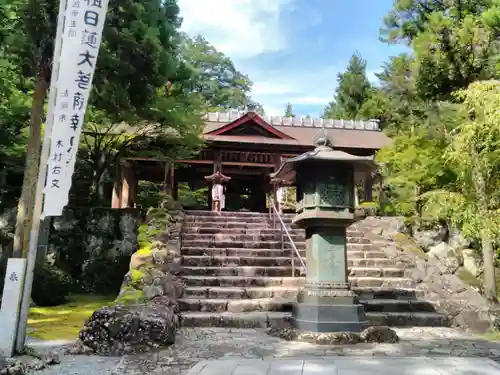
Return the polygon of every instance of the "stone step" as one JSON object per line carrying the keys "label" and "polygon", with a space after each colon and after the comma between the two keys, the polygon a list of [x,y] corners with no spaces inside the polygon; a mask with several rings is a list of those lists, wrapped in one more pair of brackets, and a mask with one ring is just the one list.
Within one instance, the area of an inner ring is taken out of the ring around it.
{"label": "stone step", "polygon": [[[231,287],[272,286],[283,286],[290,287],[303,285],[304,281],[304,277],[288,277],[234,276],[184,276],[183,278],[187,286],[212,286]],[[411,279],[400,277],[356,277],[349,277],[349,281],[352,287],[368,287],[405,288],[414,287],[415,282]]]}
{"label": "stone step", "polygon": [[266,298],[250,299],[194,299],[179,299],[179,305],[181,312],[193,311],[208,312],[243,312],[266,311],[271,311],[292,312],[293,300],[289,299]]}
{"label": "stone step", "polygon": [[[239,235],[258,234],[269,235],[279,234],[277,235],[286,234],[279,229],[275,229],[266,227],[261,228],[257,228],[253,227],[231,228],[203,227],[190,227],[182,229],[184,235],[190,234],[189,235],[195,234],[200,235],[216,234]],[[301,236],[305,237],[305,231],[297,231],[289,231],[290,234],[298,236],[303,235]]]}
{"label": "stone step", "polygon": [[269,217],[269,212],[261,213],[263,212],[241,211],[227,211],[215,212],[207,210],[185,210],[186,217],[190,217],[194,216],[199,217],[199,216],[206,217],[245,217],[243,218],[250,217]]}
{"label": "stone step", "polygon": [[[208,299],[188,298],[179,300],[179,306],[182,311],[219,312],[243,312],[266,311],[272,311],[291,312],[293,308],[294,303],[293,299],[271,298],[243,299]],[[358,301],[364,306],[366,312],[435,312],[434,306],[429,302],[421,300],[394,300],[373,299],[369,300],[362,300]]]}
{"label": "stone step", "polygon": [[267,216],[250,216],[246,217],[224,216],[184,216],[184,223],[213,223],[215,227],[218,223],[235,222],[243,222],[248,224],[259,223],[265,223],[268,225],[272,224]]}
{"label": "stone step", "polygon": [[376,326],[405,327],[448,327],[451,323],[449,318],[445,315],[435,312],[368,312],[366,315],[371,325]]}
{"label": "stone step", "polygon": [[218,299],[231,299],[235,300],[242,299],[271,298],[288,299],[296,299],[298,291],[298,287],[284,287],[280,286],[262,287],[249,287],[245,288],[237,287],[198,287],[186,287],[184,291],[184,297],[189,299],[194,298],[201,299],[199,298]]}
{"label": "stone step", "polygon": [[196,222],[184,221],[183,226],[183,230],[197,229],[202,228],[213,228],[240,229],[259,229],[257,228],[268,229],[273,227],[265,220],[261,220],[260,222],[254,223],[255,222],[249,223],[245,221],[234,221],[214,222],[210,221],[206,222]]}
{"label": "stone step", "polygon": [[[259,298],[296,299],[299,289],[298,287],[284,287],[280,286],[262,287],[249,287],[245,288],[239,287],[215,287],[198,286],[194,287],[185,287],[184,298],[195,298],[199,299],[203,298],[214,299],[252,299]],[[352,290],[358,295],[360,299],[367,300],[380,299],[409,300],[413,300],[421,298],[425,295],[422,291],[410,288],[399,288],[353,287]]]}
{"label": "stone step", "polygon": [[[186,267],[207,267],[214,266],[218,267],[223,266],[227,267],[244,266],[262,266],[267,267],[284,266],[291,267],[292,263],[292,259],[289,257],[280,257],[282,256],[272,257],[246,256],[241,257],[233,256],[185,256],[183,255],[181,259],[181,264]],[[295,263],[300,264],[298,258]]]}
{"label": "stone step", "polygon": [[183,279],[187,286],[204,286],[208,287],[212,286],[225,287],[258,287],[273,286],[296,287],[303,285],[304,281],[304,277],[279,277],[257,276],[189,276],[184,276]]}
{"label": "stone step", "polygon": [[[190,241],[221,242],[219,241],[225,242],[229,241],[234,242],[246,242],[250,241],[255,242],[281,241],[281,234],[278,232],[270,234],[265,234],[257,232],[249,234],[229,234],[225,233],[211,234],[199,234],[195,233],[191,234],[183,234],[182,237],[183,242]],[[305,243],[305,235],[296,235],[292,234],[290,237],[294,243]],[[285,234],[283,237],[284,239],[289,240],[288,236]]]}
{"label": "stone step", "polygon": [[250,328],[287,327],[291,326],[291,313],[275,312],[257,312],[235,313],[225,312],[221,313],[205,312],[187,312],[180,314],[180,324],[184,327],[214,327],[237,328]]}
{"label": "stone step", "polygon": [[412,279],[401,277],[349,277],[349,280],[351,287],[375,287],[398,288],[410,288],[415,287],[415,283]]}
{"label": "stone step", "polygon": [[[294,271],[291,266],[246,266],[226,264],[221,266],[213,266],[183,267],[183,271],[185,275],[194,276],[241,276],[250,277],[257,276],[286,277],[298,276],[305,275],[301,266],[296,266]],[[404,270],[396,268],[386,268],[350,267],[348,271],[349,278],[354,277],[404,277]]]}
{"label": "stone step", "polygon": [[[285,257],[290,258],[294,250],[291,248],[281,250],[281,248],[276,249],[256,248],[218,248],[196,247],[183,247],[180,253],[184,256],[203,256],[214,257],[218,256],[239,257]],[[300,250],[301,256],[305,257],[305,249]]]}
{"label": "stone step", "polygon": [[[253,328],[286,327],[292,325],[291,313],[285,312],[244,312],[240,313],[234,312],[205,312],[190,311],[181,314],[181,325],[185,327],[215,327],[238,328]],[[449,319],[442,314],[429,312],[366,312],[367,325],[400,327],[419,326],[421,327],[426,326],[434,327],[443,326],[449,326]]]}
{"label": "stone step", "polygon": [[[256,227],[253,225],[250,226],[245,223],[238,223],[239,225],[235,227],[224,227],[216,226],[212,227],[204,225],[202,226],[195,226],[189,225],[183,227],[183,234],[216,234],[220,233],[229,234],[253,234],[254,232],[258,232],[262,234],[279,234],[284,233],[279,226],[275,228],[269,227],[268,225],[264,225]],[[348,229],[346,233],[348,237],[362,237],[365,235],[361,232]],[[305,231],[302,229],[293,229],[287,228],[291,235],[301,235],[305,237]]]}
{"label": "stone step", "polygon": [[[235,265],[246,266],[264,266],[268,267],[277,266],[292,266],[292,260],[293,250],[287,250],[288,256],[283,256],[282,250],[275,250],[273,254],[272,250],[262,251],[248,250],[249,255],[238,256],[222,254],[218,253],[213,255],[212,249],[204,249],[205,255],[188,255],[184,250],[181,260],[182,265],[188,267],[226,266],[231,267]],[[394,268],[394,261],[386,258],[363,258],[357,259],[349,256],[348,263],[348,267],[390,268]],[[295,266],[301,266],[301,261],[295,256]],[[305,252],[302,252],[302,259],[306,262]],[[214,249],[217,251],[225,249]]]}
{"label": "stone step", "polygon": [[348,245],[347,250],[347,255],[348,259],[365,259],[382,258],[386,258],[386,256],[385,252],[381,251],[374,250],[368,251],[360,251],[356,250],[357,248],[352,249],[352,247]]}
{"label": "stone step", "polygon": [[[258,248],[263,249],[269,248],[270,249],[281,249],[282,245],[286,248],[292,248],[292,245],[288,242],[284,240],[283,245],[281,241],[255,241],[251,240],[243,241],[220,240],[213,241],[201,240],[198,239],[194,240],[182,240],[182,247],[194,247],[217,248],[243,248],[254,249]],[[296,242],[295,245],[298,249],[305,249],[305,242]]]}
{"label": "stone step", "polygon": [[[206,256],[213,257],[217,256],[244,257],[285,257],[290,258],[295,252],[291,246],[287,246],[285,249],[281,250],[281,248],[266,248],[222,247],[216,247],[196,246],[194,247],[183,247],[180,253],[184,256]],[[388,263],[384,265],[390,265],[395,263],[391,260],[387,259],[385,253],[381,251],[363,251],[351,250],[351,246],[347,246],[347,254],[348,260],[375,259],[386,259]],[[305,248],[299,248],[298,249],[301,256],[305,258],[306,253]],[[376,265],[374,264],[364,264],[360,263],[359,265]]]}
{"label": "stone step", "polygon": [[292,266],[274,266],[270,267],[262,266],[235,266],[227,265],[222,267],[213,267],[209,266],[201,267],[183,267],[183,271],[186,275],[195,276],[232,276],[251,277],[258,276],[281,277],[290,277],[295,276],[300,277],[301,275],[305,276],[305,273],[302,273],[302,268],[296,267],[293,273]]}

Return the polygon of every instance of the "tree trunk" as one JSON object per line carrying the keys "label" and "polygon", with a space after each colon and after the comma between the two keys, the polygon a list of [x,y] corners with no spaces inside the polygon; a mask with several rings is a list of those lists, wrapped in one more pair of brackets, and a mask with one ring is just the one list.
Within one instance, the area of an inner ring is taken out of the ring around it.
{"label": "tree trunk", "polygon": [[19,200],[15,232],[14,237],[13,257],[26,257],[28,249],[29,236],[31,228],[35,197],[41,146],[41,137],[42,119],[44,111],[44,104],[46,96],[47,84],[47,72],[48,66],[45,62],[41,62],[37,70],[35,88],[32,105],[30,130],[29,133],[25,166],[21,195]]}
{"label": "tree trunk", "polygon": [[498,303],[498,298],[496,292],[495,267],[494,266],[494,255],[493,244],[491,239],[489,235],[486,231],[482,231],[481,236],[481,243],[483,256],[484,270],[484,292],[485,298],[491,302]]}
{"label": "tree trunk", "polygon": [[[498,298],[496,292],[495,267],[494,266],[494,253],[492,240],[488,230],[488,228],[484,228],[480,231],[484,268],[484,295],[487,300],[498,305]],[[475,191],[477,197],[479,212],[482,218],[488,218],[488,201],[485,178],[481,171],[481,166],[476,165],[473,172],[474,179]]]}

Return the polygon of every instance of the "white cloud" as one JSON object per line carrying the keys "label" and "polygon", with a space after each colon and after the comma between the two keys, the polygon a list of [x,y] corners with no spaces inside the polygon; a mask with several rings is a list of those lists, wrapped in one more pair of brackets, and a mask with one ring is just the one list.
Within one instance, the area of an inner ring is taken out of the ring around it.
{"label": "white cloud", "polygon": [[249,76],[254,80],[254,85],[252,89],[252,97],[259,102],[262,103],[267,114],[274,115],[282,115],[288,102],[294,107],[299,106],[308,108],[314,113],[298,113],[299,109],[293,108],[297,115],[302,115],[309,114],[313,116],[321,113],[324,107],[331,99],[333,95],[337,80],[338,68],[334,66],[329,66],[322,68],[305,70],[300,65],[295,68],[271,72],[267,71],[256,70]]}
{"label": "white cloud", "polygon": [[233,58],[247,58],[267,52],[276,52],[284,49],[286,45],[286,34],[279,19],[284,6],[291,4],[295,0],[179,0],[180,13],[184,20],[181,28],[190,35],[201,34],[211,42],[217,49]]}

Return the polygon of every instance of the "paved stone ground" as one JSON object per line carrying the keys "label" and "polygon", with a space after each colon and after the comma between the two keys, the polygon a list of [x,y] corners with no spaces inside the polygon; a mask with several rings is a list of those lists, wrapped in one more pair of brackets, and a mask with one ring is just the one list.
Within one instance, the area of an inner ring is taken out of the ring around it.
{"label": "paved stone ground", "polygon": [[282,359],[266,361],[256,359],[244,360],[223,360],[203,361],[188,371],[187,375],[411,375],[500,375],[500,365],[489,359],[454,357],[405,357],[395,358],[339,357],[334,359],[292,360]]}
{"label": "paved stone ground", "polygon": [[[128,375],[144,374],[155,375],[183,375],[200,361],[216,359],[232,360],[253,359],[268,361],[278,359],[329,360],[333,358],[350,356],[377,357],[488,357],[500,363],[500,343],[487,341],[471,334],[448,328],[436,328],[418,328],[396,329],[402,341],[397,344],[361,344],[346,346],[320,346],[304,343],[288,342],[267,336],[263,330],[253,329],[198,328],[181,330],[176,346],[160,352],[128,357],[124,357],[112,373]],[[500,365],[497,373],[480,372],[481,375],[500,375]],[[217,371],[216,375],[228,375],[231,373],[223,374]],[[402,375],[407,374],[400,369]]]}
{"label": "paved stone ground", "polygon": [[[441,358],[449,365],[446,371],[440,369],[440,375],[448,375],[455,365],[463,369],[460,360],[449,357],[486,357],[500,363],[500,342],[491,342],[471,334],[448,328],[421,328],[395,329],[402,340],[397,344],[360,344],[347,346],[321,346],[304,343],[288,342],[266,335],[264,330],[258,329],[192,328],[181,329],[175,346],[156,353],[126,356],[122,358],[105,358],[94,356],[61,357],[61,365],[56,365],[34,373],[40,375],[109,375],[113,374],[134,375],[144,374],[153,375],[184,375],[198,363],[198,370],[206,361],[218,359],[225,360],[228,367],[231,360],[237,361],[252,359],[264,362],[279,360],[335,361],[344,358],[350,358],[354,361],[345,363],[359,363],[359,357],[380,361],[371,363],[381,363],[386,357],[403,359],[410,357],[418,357],[422,366],[424,362],[429,366],[434,365],[427,362],[435,358]],[[497,372],[490,367],[472,370],[466,375],[500,375],[500,364]],[[398,374],[409,375],[416,372],[408,372],[400,367]],[[430,372],[418,372],[418,375],[433,375],[438,373],[427,370]],[[359,374],[366,375],[376,375],[371,371],[363,371]],[[41,343],[32,343],[41,351]],[[214,375],[231,375],[222,373],[218,370]],[[381,370],[384,375],[392,375],[392,373]],[[343,370],[339,375],[351,375]],[[463,375],[458,372],[453,372],[454,375]],[[53,349],[55,345],[46,345]],[[195,375],[207,375],[205,372]],[[59,347],[61,351],[65,348]]]}

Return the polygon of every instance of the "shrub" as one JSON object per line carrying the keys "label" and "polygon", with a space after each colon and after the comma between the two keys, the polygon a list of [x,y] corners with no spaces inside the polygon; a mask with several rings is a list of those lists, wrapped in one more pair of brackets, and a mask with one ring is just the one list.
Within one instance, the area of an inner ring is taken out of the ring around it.
{"label": "shrub", "polygon": [[71,278],[64,272],[56,267],[44,263],[36,266],[34,276],[34,280],[31,295],[34,303],[39,306],[53,306],[65,303],[72,287]]}

